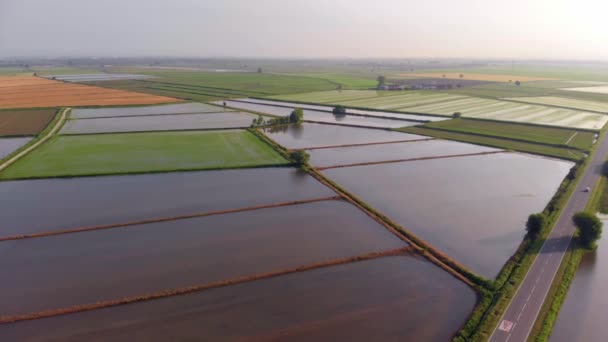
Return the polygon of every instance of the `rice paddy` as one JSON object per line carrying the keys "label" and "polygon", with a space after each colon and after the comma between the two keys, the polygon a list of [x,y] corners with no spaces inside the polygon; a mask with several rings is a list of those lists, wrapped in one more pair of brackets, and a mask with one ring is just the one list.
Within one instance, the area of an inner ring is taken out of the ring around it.
{"label": "rice paddy", "polygon": [[550,96],[544,96],[542,97],[527,97],[507,98],[507,100],[511,100],[521,102],[553,106],[569,108],[587,111],[590,111],[606,113],[608,114],[608,102],[591,101],[585,100],[566,98]]}
{"label": "rice paddy", "polygon": [[0,160],[8,156],[18,149],[26,144],[33,139],[30,137],[19,137],[15,138],[0,138]]}

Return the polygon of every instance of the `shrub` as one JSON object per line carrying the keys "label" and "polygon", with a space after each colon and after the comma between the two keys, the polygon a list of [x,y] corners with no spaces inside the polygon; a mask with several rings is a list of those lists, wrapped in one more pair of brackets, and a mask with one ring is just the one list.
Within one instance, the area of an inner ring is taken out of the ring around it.
{"label": "shrub", "polygon": [[346,108],[343,106],[339,105],[335,107],[334,107],[332,111],[332,113],[338,115],[342,115],[346,114]]}
{"label": "shrub", "polygon": [[301,108],[295,108],[292,112],[289,117],[289,121],[292,123],[297,123],[302,122],[304,116],[303,111]]}
{"label": "shrub", "polygon": [[574,215],[572,219],[577,228],[579,240],[584,247],[590,249],[595,249],[597,240],[601,237],[602,231],[602,223],[596,215],[586,212],[579,212]]}
{"label": "shrub", "polygon": [[309,159],[309,154],[302,150],[298,150],[300,151],[295,151],[290,153],[290,157],[298,167],[300,167],[306,165]]}

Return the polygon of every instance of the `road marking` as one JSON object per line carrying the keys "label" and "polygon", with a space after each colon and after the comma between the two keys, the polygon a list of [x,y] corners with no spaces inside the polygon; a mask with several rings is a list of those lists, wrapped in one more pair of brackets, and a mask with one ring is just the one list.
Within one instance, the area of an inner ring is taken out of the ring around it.
{"label": "road marking", "polygon": [[500,330],[506,332],[510,332],[512,329],[514,325],[513,322],[507,320],[503,320],[500,324],[498,328]]}

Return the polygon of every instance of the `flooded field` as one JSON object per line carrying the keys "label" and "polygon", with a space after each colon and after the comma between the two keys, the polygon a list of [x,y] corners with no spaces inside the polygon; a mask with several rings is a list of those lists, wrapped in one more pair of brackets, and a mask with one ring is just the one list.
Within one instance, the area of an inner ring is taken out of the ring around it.
{"label": "flooded field", "polygon": [[310,155],[310,162],[313,166],[322,167],[360,163],[431,157],[488,152],[499,151],[498,149],[482,146],[443,140],[429,140],[427,141],[407,142],[390,144],[374,145],[351,147],[345,147],[322,149],[307,151]]}
{"label": "flooded field", "polygon": [[462,157],[343,168],[322,171],[328,177],[416,235],[480,275],[490,278],[494,278],[508,258],[515,252],[525,234],[525,223],[529,214],[542,211],[574,163],[513,153],[502,153],[490,155]]}
{"label": "flooded field", "polygon": [[[351,115],[335,115],[331,112],[308,109],[304,109],[304,120],[348,125],[390,128],[396,128],[420,124],[420,122],[412,121],[384,119],[373,117],[367,117]],[[294,108],[253,103],[248,103],[232,101],[226,101],[228,106],[241,109],[281,116],[288,116],[292,112]],[[322,109],[332,110],[328,107]],[[313,108],[318,106],[309,106]]]}
{"label": "flooded field", "polygon": [[190,172],[128,176],[113,176],[0,182],[0,236],[39,232],[87,226],[114,224],[132,221],[222,210],[282,202],[334,196],[336,194],[308,175],[292,168],[269,168],[261,169]]}
{"label": "flooded field", "polygon": [[412,140],[425,139],[426,137],[410,134],[379,130],[371,129],[348,127],[310,123],[303,123],[305,124],[292,125],[269,129],[265,129],[264,133],[269,137],[281,145],[289,149],[313,148],[316,147],[342,145]]}
{"label": "flooded field", "polygon": [[59,134],[83,134],[106,133],[131,132],[156,131],[183,130],[208,129],[235,128],[246,128],[250,126],[252,121],[256,116],[247,113],[239,112],[225,112],[221,113],[189,114],[152,116],[143,116],[87,119],[73,120],[68,120],[61,130]]}
{"label": "flooded field", "polygon": [[476,303],[475,292],[439,268],[420,258],[401,256],[377,259],[324,268],[220,288],[187,295],[87,312],[0,326],[0,339],[9,341],[28,340],[130,341],[135,340],[179,340],[196,339],[203,335],[210,340],[232,341],[245,339],[306,341],[337,340],[360,341],[448,341],[464,322]]}
{"label": "flooded field", "polygon": [[0,265],[5,276],[0,286],[0,316],[44,310],[133,296],[286,269],[331,260],[406,247],[404,242],[352,205],[343,201],[328,201],[142,225],[121,229],[104,230],[0,243]]}
{"label": "flooded field", "polygon": [[22,137],[18,138],[0,138],[0,160],[9,155],[22,146],[26,144],[34,138],[31,137]]}
{"label": "flooded field", "polygon": [[[608,297],[605,293],[608,285],[608,268],[606,264],[608,260],[608,237],[604,234],[603,238],[598,243],[598,249],[594,252],[589,253],[584,256],[578,269],[574,280],[571,285],[552,332],[550,342],[568,342],[572,341],[603,342],[608,335],[608,329],[605,318],[608,311]],[[608,221],[603,219],[604,227],[608,226]]]}
{"label": "flooded field", "polygon": [[[285,116],[289,114],[294,108],[298,107],[304,109],[306,114],[307,110],[314,111],[332,112],[333,107],[329,106],[302,104],[288,102],[254,99],[240,99],[237,101],[226,101],[228,106],[245,110],[249,110]],[[420,122],[439,121],[449,120],[449,118],[432,116],[408,114],[404,113],[403,114],[390,112],[376,111],[356,109],[346,108],[347,114],[372,117],[397,119],[406,121],[409,120]],[[221,105],[222,101],[217,101],[216,104]]]}
{"label": "flooded field", "polygon": [[219,112],[223,111],[223,108],[201,103],[181,103],[177,104],[162,105],[152,106],[122,107],[79,109],[72,109],[70,117],[78,119],[85,118],[97,118],[123,116],[153,115],[174,114],[192,114],[208,112]]}

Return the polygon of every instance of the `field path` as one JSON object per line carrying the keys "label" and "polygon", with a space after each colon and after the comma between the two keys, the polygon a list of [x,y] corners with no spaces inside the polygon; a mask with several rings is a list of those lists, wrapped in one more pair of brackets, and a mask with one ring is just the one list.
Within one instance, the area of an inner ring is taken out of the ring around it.
{"label": "field path", "polygon": [[0,172],[7,168],[19,159],[27,154],[48,140],[54,135],[55,135],[62,126],[65,121],[67,117],[67,113],[72,109],[70,108],[64,108],[59,115],[60,117],[55,124],[55,126],[43,137],[17,154],[7,160],[0,165]]}
{"label": "field path", "polygon": [[516,292],[499,323],[488,341],[500,341],[525,342],[528,338],[557,273],[563,258],[568,249],[576,227],[572,222],[572,216],[585,208],[591,192],[582,191],[587,187],[593,187],[598,181],[601,175],[604,162],[608,157],[608,139],[603,139],[585,172],[568,201],[552,230]]}

